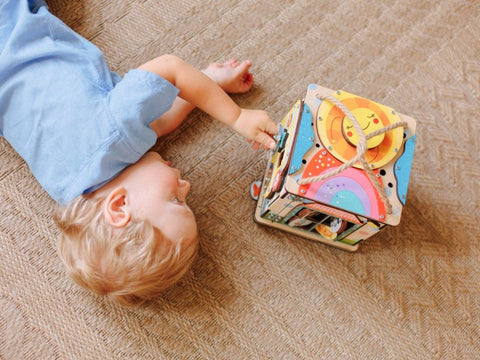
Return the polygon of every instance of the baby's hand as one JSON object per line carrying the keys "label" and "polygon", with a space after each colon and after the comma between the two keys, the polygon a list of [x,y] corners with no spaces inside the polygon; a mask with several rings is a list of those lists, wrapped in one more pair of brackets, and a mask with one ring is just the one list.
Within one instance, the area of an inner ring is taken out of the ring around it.
{"label": "baby's hand", "polygon": [[254,149],[258,149],[259,145],[262,145],[266,149],[273,149],[276,147],[276,143],[272,137],[272,135],[276,135],[278,131],[277,125],[271,120],[267,112],[260,110],[255,110],[241,109],[240,115],[235,122],[232,127],[236,131],[250,141],[253,141],[253,145]]}
{"label": "baby's hand", "polygon": [[226,92],[231,94],[236,93],[245,93],[253,86],[253,75],[249,72],[252,62],[248,60],[240,62],[235,59],[233,59],[223,63],[211,63],[203,72],[214,81]]}

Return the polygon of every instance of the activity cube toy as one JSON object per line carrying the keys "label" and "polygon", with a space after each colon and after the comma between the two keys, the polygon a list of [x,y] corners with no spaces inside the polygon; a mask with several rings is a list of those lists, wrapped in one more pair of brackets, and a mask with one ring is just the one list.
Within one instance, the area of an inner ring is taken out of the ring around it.
{"label": "activity cube toy", "polygon": [[277,228],[314,240],[352,251],[357,250],[358,244],[388,226],[398,225],[406,198],[416,138],[416,122],[413,118],[398,113],[389,107],[343,91],[335,91],[313,84],[308,87],[305,98],[294,105],[281,122],[277,145],[270,159],[261,187],[254,218],[259,223]]}

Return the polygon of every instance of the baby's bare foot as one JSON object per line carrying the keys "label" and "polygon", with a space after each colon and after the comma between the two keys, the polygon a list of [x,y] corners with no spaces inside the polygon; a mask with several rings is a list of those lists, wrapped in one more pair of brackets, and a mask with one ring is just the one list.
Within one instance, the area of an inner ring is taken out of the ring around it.
{"label": "baby's bare foot", "polygon": [[250,66],[253,64],[248,60],[240,62],[236,59],[232,59],[223,63],[211,63],[203,72],[220,86],[225,91],[228,93],[243,93],[247,91],[252,87],[253,81],[253,76],[249,71]]}

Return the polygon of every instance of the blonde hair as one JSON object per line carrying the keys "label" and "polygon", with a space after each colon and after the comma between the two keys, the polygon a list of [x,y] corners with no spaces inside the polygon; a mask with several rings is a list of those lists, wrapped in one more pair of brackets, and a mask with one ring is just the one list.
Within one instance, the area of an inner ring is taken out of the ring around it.
{"label": "blonde hair", "polygon": [[115,228],[105,222],[102,210],[103,198],[90,194],[79,196],[66,206],[59,207],[55,214],[55,220],[62,233],[58,246],[59,254],[70,275],[77,284],[100,295],[107,295],[122,305],[138,305],[157,296],[164,290],[178,281],[190,267],[197,253],[198,243],[197,237],[189,246],[182,246],[182,241],[173,242],[162,235],[161,231],[147,221],[132,218],[124,228]]}

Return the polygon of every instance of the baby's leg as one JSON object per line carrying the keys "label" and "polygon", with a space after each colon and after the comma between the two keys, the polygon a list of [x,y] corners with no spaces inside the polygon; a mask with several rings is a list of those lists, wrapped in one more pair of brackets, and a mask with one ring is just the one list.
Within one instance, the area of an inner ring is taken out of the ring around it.
{"label": "baby's leg", "polygon": [[[242,93],[248,91],[251,87],[253,83],[253,76],[248,72],[251,65],[251,61],[246,61],[240,62],[236,60],[230,60],[224,63],[212,63],[202,72],[214,81],[227,93]],[[187,116],[195,107],[191,104],[177,96],[170,110],[168,111],[159,118],[151,123],[151,127],[156,133],[158,137],[168,134],[179,126]]]}

